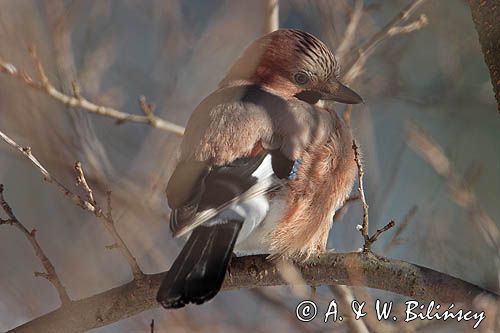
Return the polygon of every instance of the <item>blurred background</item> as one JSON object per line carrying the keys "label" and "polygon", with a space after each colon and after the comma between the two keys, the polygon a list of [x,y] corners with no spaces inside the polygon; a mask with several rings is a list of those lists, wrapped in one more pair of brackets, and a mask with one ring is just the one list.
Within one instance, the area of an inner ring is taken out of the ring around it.
{"label": "blurred background", "polygon": [[[409,222],[398,238],[389,247],[394,231],[384,233],[373,249],[385,255],[426,266],[498,292],[499,270],[495,252],[485,241],[469,213],[451,199],[445,180],[407,144],[406,133],[410,122],[423,129],[441,146],[466,188],[475,192],[482,207],[498,223],[500,212],[500,123],[489,77],[466,1],[426,1],[416,12],[414,20],[423,12],[430,23],[422,29],[385,40],[366,61],[363,72],[349,85],[363,97],[366,104],[352,108],[351,125],[364,155],[366,195],[370,208],[370,228],[372,232],[391,220]],[[244,47],[265,32],[266,1],[222,0],[87,1],[83,0],[0,0],[0,59],[36,75],[26,47],[35,44],[50,80],[59,89],[71,95],[71,81],[77,80],[85,97],[99,104],[108,105],[128,113],[141,114],[137,101],[140,94],[156,105],[156,115],[184,127],[194,107],[212,91]],[[111,119],[70,109],[7,75],[0,74],[0,129],[23,146],[31,146],[33,153],[53,175],[74,190],[73,163],[80,160],[99,201],[105,202],[104,192],[111,189],[116,227],[146,273],[154,273],[167,270],[180,249],[170,236],[167,220],[168,212],[164,191],[177,154],[180,137],[147,125],[130,123],[118,125]],[[56,268],[72,299],[84,298],[123,284],[133,279],[128,265],[118,251],[104,248],[114,242],[96,217],[72,204],[56,188],[44,182],[37,169],[11,148],[0,142],[0,183],[5,184],[5,195],[20,221],[29,229],[37,228],[37,239]],[[347,325],[323,323],[321,317],[306,325],[294,319],[295,307],[300,300],[286,287],[221,292],[210,304],[175,311],[151,310],[91,332],[149,332],[150,320],[155,319],[155,332],[268,332],[272,330],[348,332]],[[0,226],[0,331],[5,331],[58,308],[60,301],[52,285],[32,273],[43,269],[26,238],[13,227]],[[353,9],[352,0],[282,0],[279,9],[279,27],[302,29],[316,35],[334,51],[342,40]],[[351,50],[340,61],[348,63],[358,48],[406,6],[410,1],[366,1]],[[333,226],[328,245],[338,251],[357,251],[363,241],[355,226],[361,222],[362,210],[355,201]],[[422,332],[458,332],[471,326],[454,322],[434,323],[415,328]],[[324,286],[317,291],[318,305],[326,309],[334,294]],[[387,292],[367,290],[372,297],[400,302],[404,298]],[[370,326],[374,332],[382,328]]]}

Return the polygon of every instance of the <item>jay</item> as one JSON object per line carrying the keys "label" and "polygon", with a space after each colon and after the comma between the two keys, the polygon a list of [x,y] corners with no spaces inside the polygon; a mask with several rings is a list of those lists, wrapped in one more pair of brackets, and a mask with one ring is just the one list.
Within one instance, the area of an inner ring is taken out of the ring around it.
{"label": "jay", "polygon": [[281,258],[303,261],[324,250],[335,211],[344,203],[352,188],[356,174],[351,133],[333,109],[319,106],[320,99],[350,104],[363,102],[359,95],[339,82],[339,66],[332,52],[317,38],[301,30],[282,29],[261,37],[252,43],[229,70],[216,90],[199,104],[189,119],[181,145],[180,158],[167,186],[167,199],[171,209],[170,228],[174,237],[189,236],[183,248],[164,278],[157,294],[157,300],[164,308],[179,308],[189,303],[202,304],[215,296],[220,289],[232,254],[269,254],[271,258]]}

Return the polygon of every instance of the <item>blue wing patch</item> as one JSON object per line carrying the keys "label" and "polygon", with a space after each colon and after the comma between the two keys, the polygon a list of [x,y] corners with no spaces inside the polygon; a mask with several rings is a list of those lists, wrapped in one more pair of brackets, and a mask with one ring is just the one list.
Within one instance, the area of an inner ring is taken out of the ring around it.
{"label": "blue wing patch", "polygon": [[294,161],[293,165],[288,177],[289,180],[295,180],[297,177],[298,173],[301,163],[301,159],[299,159]]}

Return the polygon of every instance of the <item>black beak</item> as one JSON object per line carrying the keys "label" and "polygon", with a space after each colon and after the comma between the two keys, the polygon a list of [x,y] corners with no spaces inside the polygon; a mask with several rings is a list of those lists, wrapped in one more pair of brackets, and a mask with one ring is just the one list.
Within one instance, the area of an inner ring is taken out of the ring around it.
{"label": "black beak", "polygon": [[321,99],[327,100],[331,100],[342,103],[347,104],[358,104],[363,102],[363,99],[355,92],[335,79],[331,79],[328,85],[322,89],[318,91],[321,95]]}
{"label": "black beak", "polygon": [[326,100],[330,100],[346,104],[358,104],[363,102],[363,100],[358,94],[335,79],[331,79],[328,84],[319,88],[311,90],[305,90],[295,95],[298,98],[311,104],[315,104],[319,99]]}

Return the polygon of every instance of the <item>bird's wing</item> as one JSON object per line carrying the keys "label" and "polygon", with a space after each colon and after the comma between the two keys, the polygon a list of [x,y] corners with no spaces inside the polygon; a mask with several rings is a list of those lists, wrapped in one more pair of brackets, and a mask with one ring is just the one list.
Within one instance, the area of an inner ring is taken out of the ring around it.
{"label": "bird's wing", "polygon": [[[253,175],[268,154],[263,154],[257,157],[243,158],[239,159],[228,165],[214,168],[207,172],[201,172],[206,176],[201,176],[191,189],[191,198],[177,208],[173,207],[170,217],[170,228],[175,237],[181,236],[214,217],[224,209],[250,199],[279,189],[283,183],[276,173]],[[191,172],[188,164],[184,163],[174,171],[173,177],[186,178],[186,172]],[[174,196],[185,189],[177,187],[178,182],[170,181],[167,190],[167,195]],[[280,167],[287,163],[281,156],[275,158],[280,160]],[[289,161],[288,169],[292,169],[293,161]]]}
{"label": "bird's wing", "polygon": [[[213,94],[203,101],[193,113],[187,125],[181,148],[181,160],[172,174],[167,187],[167,198],[171,210],[170,227],[174,236],[181,236],[213,217],[224,208],[277,189],[282,185],[280,178],[287,178],[296,165],[300,153],[311,140],[317,140],[330,130],[328,111],[320,116],[311,105],[297,100],[291,102],[253,86],[245,87],[228,88]],[[268,154],[271,155],[274,174],[258,179],[252,175]]]}

